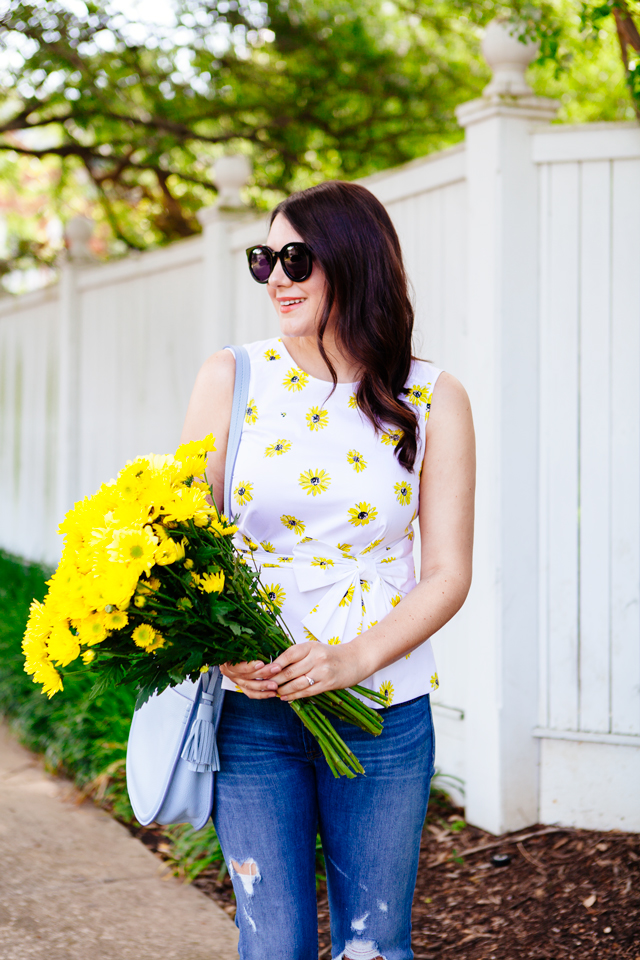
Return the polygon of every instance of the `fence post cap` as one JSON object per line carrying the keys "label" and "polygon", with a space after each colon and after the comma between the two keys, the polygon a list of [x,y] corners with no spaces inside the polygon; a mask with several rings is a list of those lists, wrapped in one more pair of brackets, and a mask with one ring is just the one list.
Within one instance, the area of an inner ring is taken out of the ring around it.
{"label": "fence post cap", "polygon": [[539,43],[529,41],[523,42],[518,39],[519,26],[496,17],[488,24],[481,45],[484,58],[492,70],[493,77],[483,92],[483,96],[504,95],[515,97],[532,96],[533,92],[525,78],[526,69],[539,53]]}
{"label": "fence post cap", "polygon": [[67,250],[67,260],[76,263],[94,263],[96,259],[89,245],[94,229],[94,221],[84,216],[74,216],[65,225],[64,234]]}

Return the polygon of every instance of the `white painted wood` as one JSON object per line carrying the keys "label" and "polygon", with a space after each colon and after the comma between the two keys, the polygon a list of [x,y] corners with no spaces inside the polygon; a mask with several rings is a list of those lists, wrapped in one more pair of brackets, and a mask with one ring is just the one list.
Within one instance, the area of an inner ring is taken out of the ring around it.
{"label": "white painted wood", "polygon": [[547,426],[552,420],[554,395],[551,390],[551,378],[546,359],[550,351],[549,305],[550,293],[550,258],[551,206],[550,165],[543,165],[538,169],[539,223],[538,233],[540,246],[539,265],[539,380],[540,435],[538,443],[539,496],[538,552],[539,560],[538,613],[538,724],[545,727],[549,724],[549,581],[550,575],[549,550],[549,501],[551,490],[551,475],[548,445],[545,441]]}
{"label": "white painted wood", "polygon": [[580,164],[580,254],[579,439],[580,495],[579,567],[580,593],[579,632],[579,730],[607,732],[610,728],[610,700],[609,696],[611,555],[610,529],[611,347],[610,308],[611,161],[597,161]]}
{"label": "white painted wood", "polygon": [[640,832],[640,804],[638,800],[640,780],[640,748],[584,741],[578,742],[545,738],[541,743],[540,822],[579,827],[596,830],[619,830]]}
{"label": "white painted wood", "polygon": [[640,160],[626,160],[613,163],[612,205],[613,217],[611,254],[612,332],[611,515],[612,537],[611,560],[611,732],[640,734],[640,511],[639,506],[640,470]]}
{"label": "white painted wood", "polygon": [[532,137],[533,160],[537,163],[553,163],[640,158],[640,130],[635,122],[627,123],[592,123],[573,126],[560,125],[546,126]]}
{"label": "white painted wood", "polygon": [[541,443],[547,446],[547,475],[540,480],[546,488],[546,514],[540,519],[546,526],[548,578],[548,634],[547,643],[549,725],[554,728],[577,729],[578,721],[578,375],[579,218],[579,167],[575,165],[555,165],[550,171],[549,195],[551,225],[548,248],[543,252],[548,288],[544,317],[546,354],[541,357],[541,390],[546,391],[550,401],[545,407],[546,418],[541,424]]}
{"label": "white painted wood", "polygon": [[564,731],[554,730],[547,728],[536,727],[532,732],[534,737],[542,739],[553,739],[566,740],[578,742],[586,742],[610,744],[629,747],[640,748],[640,735],[629,735],[605,733],[597,733],[582,731]]}
{"label": "white painted wood", "polygon": [[385,205],[430,191],[442,188],[465,179],[466,173],[466,155],[464,145],[460,144],[424,158],[420,158],[393,170],[385,171],[360,180]]}

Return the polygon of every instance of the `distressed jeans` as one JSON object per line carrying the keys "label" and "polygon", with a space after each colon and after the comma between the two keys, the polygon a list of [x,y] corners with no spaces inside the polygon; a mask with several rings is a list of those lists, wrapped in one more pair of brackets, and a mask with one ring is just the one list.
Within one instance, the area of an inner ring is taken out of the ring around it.
{"label": "distressed jeans", "polygon": [[288,705],[276,699],[252,700],[240,693],[227,692],[218,734],[221,769],[216,778],[214,821],[237,901],[236,922],[240,930],[239,951],[241,960],[318,960],[315,860],[316,831],[320,832],[325,856],[331,924],[332,958],[410,960],[411,907],[417,872],[420,838],[425,817],[434,761],[434,735],[429,695],[384,710],[384,732],[376,738],[332,716],[336,730],[360,759],[367,776],[334,778],[315,741]]}

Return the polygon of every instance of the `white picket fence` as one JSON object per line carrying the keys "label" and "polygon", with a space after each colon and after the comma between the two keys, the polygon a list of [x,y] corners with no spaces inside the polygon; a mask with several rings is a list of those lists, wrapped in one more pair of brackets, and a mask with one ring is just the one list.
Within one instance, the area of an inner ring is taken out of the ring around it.
{"label": "white picket fence", "polygon": [[[478,437],[478,510],[474,584],[467,605],[435,639],[441,686],[434,708],[438,733],[438,767],[464,781],[468,819],[497,833],[539,821],[640,831],[640,130],[633,124],[549,126],[553,105],[525,93],[507,98],[494,91],[458,111],[467,136],[463,145],[361,181],[386,204],[401,238],[417,306],[416,351],[459,377],[470,391]],[[243,249],[266,237],[266,219],[215,208],[203,212],[203,236],[115,263],[91,265],[70,256],[57,287],[0,302],[0,546],[11,553],[52,563],[59,553],[56,524],[71,504],[114,475],[127,459],[148,451],[169,451],[176,445],[195,373],[206,355],[228,342],[245,342],[277,334],[277,323],[263,289],[249,279]]]}

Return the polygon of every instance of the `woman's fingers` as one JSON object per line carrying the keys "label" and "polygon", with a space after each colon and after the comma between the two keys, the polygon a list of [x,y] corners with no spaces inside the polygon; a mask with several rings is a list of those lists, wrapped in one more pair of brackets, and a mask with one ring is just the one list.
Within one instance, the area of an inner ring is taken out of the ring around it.
{"label": "woman's fingers", "polygon": [[303,659],[307,656],[309,648],[315,646],[312,642],[294,644],[286,650],[275,659],[271,664],[267,666],[265,675],[275,676],[292,664],[297,662]]}

